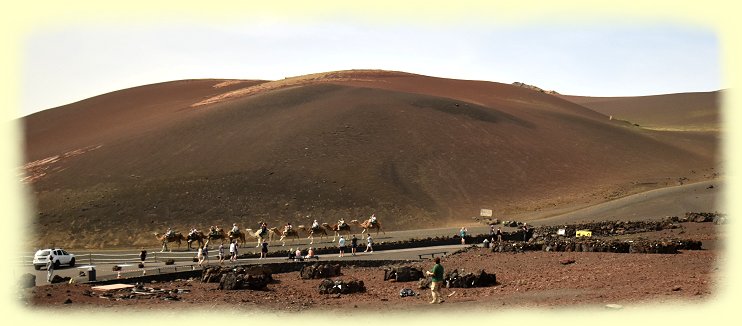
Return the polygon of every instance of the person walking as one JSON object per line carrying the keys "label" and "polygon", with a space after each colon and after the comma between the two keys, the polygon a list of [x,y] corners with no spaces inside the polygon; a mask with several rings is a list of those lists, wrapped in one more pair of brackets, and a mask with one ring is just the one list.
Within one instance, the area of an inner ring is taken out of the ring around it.
{"label": "person walking", "polygon": [[220,244],[218,250],[218,254],[219,264],[222,265],[224,261],[224,248],[223,244]]}
{"label": "person walking", "polygon": [[267,258],[268,248],[268,244],[266,240],[264,238],[263,241],[261,244],[261,252],[260,259]]}
{"label": "person walking", "polygon": [[197,253],[197,255],[198,265],[201,266],[203,261],[203,248],[201,247],[199,247]]}
{"label": "person walking", "polygon": [[203,260],[201,261],[205,260],[208,265],[209,261],[209,250],[208,245],[204,245],[202,253],[203,257]]}
{"label": "person walking", "polygon": [[139,256],[142,266],[144,263],[147,255],[147,251],[143,248],[142,249]]}
{"label": "person walking", "polygon": [[373,241],[370,235],[370,233],[367,237],[367,243],[366,250],[363,252],[368,252],[373,253],[373,249],[372,244],[373,246]]}
{"label": "person walking", "polygon": [[529,229],[526,223],[524,223],[522,227],[523,233],[523,241],[526,242],[528,241],[528,231]]}
{"label": "person walking", "polygon": [[356,256],[357,246],[357,240],[358,240],[354,234],[351,239],[351,250],[352,256]]}
{"label": "person walking", "polygon": [[230,255],[230,262],[235,262],[236,260],[237,255],[236,242],[237,241],[234,240],[230,241],[229,251]]}
{"label": "person walking", "polygon": [[500,227],[498,227],[496,233],[497,241],[498,243],[502,241],[502,236],[503,234]]}
{"label": "person walking", "polygon": [[47,272],[47,282],[50,283],[51,283],[53,277],[54,271],[54,267],[53,256],[49,254],[47,264],[46,263]]}
{"label": "person walking", "polygon": [[441,299],[440,288],[442,284],[444,272],[444,269],[440,262],[440,257],[435,257],[435,264],[431,270],[426,272],[426,276],[432,276],[431,284],[430,288],[431,288],[432,301],[429,303],[433,304],[438,303],[442,303],[444,300]]}
{"label": "person walking", "polygon": [[346,241],[342,235],[341,235],[338,242],[339,252],[339,256],[337,257],[343,257],[344,255],[345,243]]}
{"label": "person walking", "polygon": [[468,230],[464,227],[462,227],[459,232],[459,236],[461,237],[461,243],[462,245],[465,244],[465,238]]}

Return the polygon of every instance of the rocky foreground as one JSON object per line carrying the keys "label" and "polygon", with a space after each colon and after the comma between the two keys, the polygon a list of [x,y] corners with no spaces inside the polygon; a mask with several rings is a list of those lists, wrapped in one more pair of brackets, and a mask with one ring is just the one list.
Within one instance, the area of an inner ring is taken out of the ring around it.
{"label": "rocky foreground", "polygon": [[[459,275],[488,273],[497,281],[480,287],[444,288],[442,292],[447,299],[438,309],[483,308],[566,307],[620,305],[625,306],[684,301],[701,303],[713,297],[726,259],[721,246],[724,224],[686,222],[675,228],[620,236],[625,240],[653,240],[674,237],[697,239],[703,243],[703,250],[681,250],[674,254],[640,253],[527,251],[504,252],[478,247],[471,247],[443,258],[442,263],[447,272],[457,271]],[[433,261],[426,260],[379,267],[361,267],[345,266],[327,278],[306,277],[307,272],[274,273],[258,286],[236,286],[233,279],[230,288],[217,281],[204,282],[198,277],[173,281],[140,284],[136,287],[111,291],[96,291],[88,284],[57,284],[26,289],[21,294],[23,303],[32,308],[56,306],[74,309],[105,307],[124,310],[208,309],[219,308],[243,310],[303,311],[352,310],[357,312],[383,310],[402,312],[412,309],[430,309],[430,293],[419,280],[399,281],[389,275],[392,268],[408,267],[422,271],[430,269]],[[332,289],[333,284],[360,284],[362,289],[352,293]]]}

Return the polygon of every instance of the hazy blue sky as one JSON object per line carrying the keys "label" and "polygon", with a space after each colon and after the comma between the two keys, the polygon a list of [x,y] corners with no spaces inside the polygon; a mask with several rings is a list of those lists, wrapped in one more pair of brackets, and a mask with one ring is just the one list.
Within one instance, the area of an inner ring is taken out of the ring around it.
{"label": "hazy blue sky", "polygon": [[199,78],[274,79],[326,71],[349,69],[375,69],[396,70],[440,77],[483,80],[507,83],[519,81],[567,94],[598,96],[642,95],[715,90],[722,88],[719,45],[714,31],[691,26],[664,24],[575,24],[434,26],[327,22],[307,24],[292,24],[264,21],[243,24],[206,25],[169,23],[160,25],[85,25],[37,30],[29,34],[23,47],[22,88],[22,115],[66,104],[104,93],[130,87],[172,80]]}

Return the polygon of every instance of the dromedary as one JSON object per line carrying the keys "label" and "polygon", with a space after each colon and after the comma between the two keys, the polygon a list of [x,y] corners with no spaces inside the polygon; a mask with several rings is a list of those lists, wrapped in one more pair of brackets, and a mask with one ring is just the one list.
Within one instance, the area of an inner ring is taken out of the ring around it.
{"label": "dromedary", "polygon": [[172,242],[176,242],[178,245],[178,249],[180,246],[182,241],[184,241],[187,239],[179,232],[177,232],[170,236],[169,237],[164,234],[156,232],[154,234],[159,241],[162,242],[162,247],[161,252],[168,251],[167,243]]}
{"label": "dromedary", "polygon": [[[263,239],[267,237],[269,241],[271,241],[273,237],[274,233],[271,229],[266,229],[265,234],[261,234],[262,228],[255,231],[251,229],[246,229],[245,232],[252,238],[256,238],[257,242],[256,248],[260,246],[263,241]],[[244,237],[243,240],[244,242]]]}
{"label": "dromedary", "polygon": [[239,240],[236,245],[238,246],[243,243],[246,243],[246,238],[245,233],[246,233],[250,234],[249,229],[244,232],[240,231],[238,234],[234,234],[231,230],[228,232],[227,237],[230,242],[234,240]]}
{"label": "dromedary", "polygon": [[378,232],[381,231],[385,234],[379,221],[378,220],[372,224],[370,218],[362,223],[358,223],[358,221],[356,220],[352,220],[351,223],[357,224],[360,226],[359,227],[363,228],[362,234],[366,232],[367,230],[370,233],[369,229],[376,229],[376,234],[378,237]]}
{"label": "dromedary", "polygon": [[212,240],[221,240],[221,244],[223,244],[225,240],[228,240],[228,238],[223,230],[224,229],[218,228],[213,234],[210,230],[209,232],[206,236],[206,240],[205,245],[209,245],[207,244]]}
{"label": "dromedary", "polygon": [[335,241],[338,236],[339,236],[341,231],[343,231],[347,232],[347,235],[349,239],[351,232],[351,227],[349,223],[346,223],[342,225],[336,224],[334,224],[331,226],[328,225],[330,230],[334,232],[333,238],[333,242]]}
{"label": "dromedary", "polygon": [[299,237],[298,230],[293,228],[285,232],[284,233],[284,229],[280,229],[275,227],[271,228],[270,227],[271,235],[270,241],[272,241],[272,234],[276,234],[280,236],[279,241],[283,242],[282,243],[282,246],[285,246],[285,241],[283,240],[287,237],[292,237],[292,244],[294,240],[299,240]]}
{"label": "dromedary", "polygon": [[316,234],[320,235],[320,240],[326,236],[328,236],[327,231],[330,227],[328,223],[323,223],[323,224],[315,228],[311,228],[307,230],[303,225],[298,226],[297,228],[306,232],[307,232],[308,236],[307,238],[311,239],[310,243],[308,244],[313,244],[314,239],[314,235]]}
{"label": "dromedary", "polygon": [[203,232],[199,231],[196,232],[188,235],[186,238],[188,249],[189,250],[191,249],[191,245],[194,240],[198,243],[198,248],[203,248],[206,237]]}

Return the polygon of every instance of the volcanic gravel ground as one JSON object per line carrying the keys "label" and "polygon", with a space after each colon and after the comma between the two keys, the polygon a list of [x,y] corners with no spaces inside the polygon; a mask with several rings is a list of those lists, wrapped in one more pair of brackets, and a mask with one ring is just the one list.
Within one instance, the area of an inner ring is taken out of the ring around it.
{"label": "volcanic gravel ground", "polygon": [[[627,306],[650,303],[689,302],[703,303],[714,295],[726,257],[717,249],[694,251],[683,251],[678,254],[639,254],[576,252],[549,252],[495,253],[483,248],[471,247],[443,258],[442,263],[447,272],[456,269],[466,272],[476,272],[481,269],[496,274],[498,285],[492,287],[444,289],[445,302],[435,308],[446,309],[508,307],[552,307],[601,306],[612,303]],[[321,280],[302,280],[297,272],[272,275],[276,281],[263,291],[245,290],[218,291],[218,283],[202,283],[197,279],[145,284],[146,287],[170,290],[189,290],[181,293],[131,296],[131,289],[111,291],[112,297],[99,297],[103,292],[91,290],[91,286],[86,284],[57,284],[26,289],[22,294],[24,303],[32,307],[47,307],[52,306],[85,309],[103,307],[125,310],[130,309],[198,309],[227,308],[243,310],[269,309],[275,311],[338,310],[357,309],[358,312],[383,309],[400,312],[410,309],[430,309],[430,290],[418,289],[417,282],[400,282],[384,281],[384,268],[344,267],[338,280],[363,280],[367,292],[342,295],[320,294],[318,288]],[[686,223],[682,230],[641,233],[641,237],[650,239],[670,236],[682,236],[689,239],[702,238],[704,242],[721,240],[723,226],[716,226],[710,223]],[[409,263],[412,266],[426,270],[432,267],[432,260]],[[402,288],[411,288],[420,295],[411,297],[399,297]],[[574,264],[562,264],[563,260],[574,260]]]}

